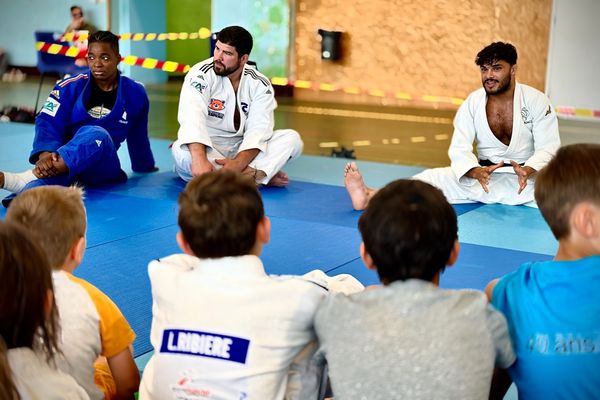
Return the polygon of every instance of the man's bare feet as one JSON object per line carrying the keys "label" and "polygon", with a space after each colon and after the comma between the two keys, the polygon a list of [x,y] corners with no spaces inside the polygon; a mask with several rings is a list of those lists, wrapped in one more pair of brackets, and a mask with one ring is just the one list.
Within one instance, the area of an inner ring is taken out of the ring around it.
{"label": "man's bare feet", "polygon": [[244,175],[248,176],[253,178],[256,184],[259,185],[264,178],[266,177],[266,173],[264,171],[260,170],[247,166],[241,173]]}
{"label": "man's bare feet", "polygon": [[351,162],[346,165],[344,171],[344,183],[352,201],[353,208],[356,210],[364,210],[367,206],[370,199],[375,192],[375,190],[367,187],[364,182],[362,175],[361,175],[355,162]]}
{"label": "man's bare feet", "polygon": [[280,187],[284,187],[288,185],[289,181],[289,177],[285,172],[281,171],[278,171],[271,179],[268,183],[267,185],[271,186]]}
{"label": "man's bare feet", "polygon": [[[266,176],[266,172],[247,166],[242,172],[243,175],[250,177],[252,177],[257,185],[261,185]],[[289,177],[284,171],[280,171],[272,177],[270,181],[265,185],[269,186],[282,187],[286,186],[289,182]]]}

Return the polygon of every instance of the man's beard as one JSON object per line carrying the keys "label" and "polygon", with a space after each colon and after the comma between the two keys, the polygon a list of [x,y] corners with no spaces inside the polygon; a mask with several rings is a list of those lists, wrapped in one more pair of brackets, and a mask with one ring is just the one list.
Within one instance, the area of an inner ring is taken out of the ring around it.
{"label": "man's beard", "polygon": [[498,83],[497,88],[492,90],[490,90],[486,87],[485,82],[489,80],[487,80],[483,82],[483,86],[486,92],[486,94],[491,95],[496,95],[501,94],[505,92],[510,88],[512,79],[510,73],[505,79],[501,81],[497,81]]}
{"label": "man's beard", "polygon": [[[221,76],[227,76],[229,75],[239,68],[240,64],[239,61],[235,66],[228,68],[224,67],[224,65],[220,63],[214,62],[213,68],[216,75]],[[218,70],[217,71],[217,65],[218,65],[223,68]]]}

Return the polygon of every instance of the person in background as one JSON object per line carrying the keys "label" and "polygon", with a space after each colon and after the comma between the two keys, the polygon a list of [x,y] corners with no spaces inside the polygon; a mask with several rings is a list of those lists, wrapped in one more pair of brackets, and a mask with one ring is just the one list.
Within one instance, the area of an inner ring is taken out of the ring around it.
{"label": "person in background", "polygon": [[157,170],[148,135],[148,122],[149,102],[144,87],[139,83],[121,75],[117,68],[120,61],[118,37],[109,31],[97,31],[89,37],[88,61],[90,68],[90,74],[82,74],[62,80],[54,87],[36,118],[33,145],[29,160],[35,167],[20,173],[0,172],[0,187],[14,193],[2,201],[5,206],[19,193],[34,187],[46,185],[57,185],[68,186],[77,183],[87,186],[98,186],[124,182],[128,179],[121,166],[117,151],[122,143],[126,140],[133,172],[152,172]]}
{"label": "person in background", "polygon": [[302,153],[303,144],[298,133],[291,129],[274,129],[274,111],[277,106],[272,85],[268,79],[247,62],[253,45],[252,35],[245,29],[238,26],[229,26],[218,33],[213,57],[194,65],[186,75],[181,91],[178,114],[179,128],[177,141],[171,146],[176,171],[183,180],[188,181],[194,177],[221,168],[252,176],[258,185],[286,186],[289,181],[288,175],[281,170],[289,160],[297,157]]}
{"label": "person in background", "polygon": [[[471,93],[457,111],[454,121],[454,131],[448,153],[451,163],[450,167],[428,169],[412,177],[432,184],[441,189],[450,203],[473,202],[534,205],[534,194],[535,173],[546,165],[560,146],[560,141],[557,116],[546,95],[536,89],[516,81],[517,63],[517,51],[511,43],[495,42],[482,49],[477,55],[475,61],[480,70],[483,87]],[[356,164],[352,162],[345,167],[345,184],[355,210],[365,209],[376,190],[366,186]]]}
{"label": "person in background", "polygon": [[86,31],[90,34],[98,31],[97,27],[87,21],[84,17],[83,9],[79,5],[74,5],[70,7],[71,21],[63,33],[69,33],[77,31]]}

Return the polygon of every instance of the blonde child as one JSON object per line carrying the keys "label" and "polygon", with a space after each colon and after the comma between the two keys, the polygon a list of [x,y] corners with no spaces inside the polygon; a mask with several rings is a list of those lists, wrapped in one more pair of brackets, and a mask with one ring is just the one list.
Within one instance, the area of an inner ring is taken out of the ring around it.
{"label": "blonde child", "polygon": [[119,399],[132,399],[139,386],[139,372],[133,358],[131,347],[135,334],[118,308],[105,294],[89,283],[72,275],[74,269],[81,263],[86,245],[86,214],[82,198],[83,191],[76,187],[42,186],[23,193],[14,200],[7,212],[6,220],[21,224],[29,230],[32,236],[45,252],[52,270],[56,301],[62,326],[61,347],[64,356],[58,359],[59,368],[73,376],[86,391],[92,399],[112,398]]}

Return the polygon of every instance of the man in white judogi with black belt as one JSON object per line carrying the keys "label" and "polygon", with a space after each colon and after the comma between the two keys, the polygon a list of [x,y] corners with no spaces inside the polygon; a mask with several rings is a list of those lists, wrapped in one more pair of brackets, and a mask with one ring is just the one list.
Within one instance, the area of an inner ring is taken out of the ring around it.
{"label": "man in white judogi with black belt", "polygon": [[[422,180],[440,188],[451,203],[477,202],[488,203],[499,203],[511,205],[524,204],[535,205],[533,194],[535,173],[546,165],[560,146],[557,116],[547,97],[537,89],[515,82],[517,52],[512,44],[497,41],[481,50],[474,61],[480,67],[483,87],[470,94],[459,109],[454,120],[454,132],[448,153],[451,160],[451,167],[427,169],[412,178]],[[355,209],[364,209],[376,190],[367,187],[355,163],[348,163],[345,172],[345,183]],[[473,143],[476,143],[477,157],[473,152]]]}
{"label": "man in white judogi with black belt", "polygon": [[218,33],[213,57],[193,66],[186,76],[181,90],[178,117],[180,125],[177,141],[173,144],[172,151],[176,172],[185,181],[221,167],[253,176],[257,184],[268,184],[276,186],[286,186],[289,177],[281,170],[287,161],[301,155],[303,144],[297,132],[290,129],[274,130],[274,110],[277,106],[272,85],[267,78],[247,63],[253,42],[251,34],[241,26],[229,26]]}

